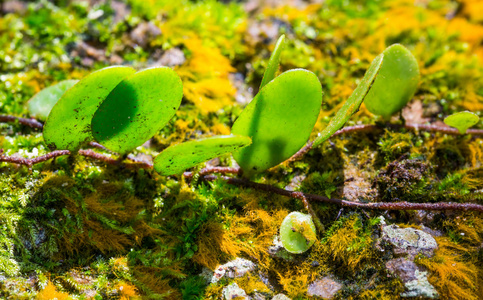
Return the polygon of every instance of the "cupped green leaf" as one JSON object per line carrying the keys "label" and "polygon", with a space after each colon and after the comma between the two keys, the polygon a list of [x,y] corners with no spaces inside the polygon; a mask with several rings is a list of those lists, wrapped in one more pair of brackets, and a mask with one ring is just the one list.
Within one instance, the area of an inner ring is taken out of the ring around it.
{"label": "cupped green leaf", "polygon": [[417,88],[419,80],[419,69],[417,61],[410,51],[400,44],[394,44],[383,51],[384,56],[382,65],[377,76],[364,100],[365,105],[370,112],[388,119],[395,113],[404,107],[413,96]]}
{"label": "cupped green leaf", "polygon": [[80,81],[78,80],[64,80],[46,88],[42,90],[36,94],[28,101],[27,105],[30,116],[36,118],[40,120],[45,121],[53,107],[67,90]]}
{"label": "cupped green leaf", "polygon": [[461,134],[465,134],[468,128],[469,128],[478,123],[479,119],[479,117],[475,114],[471,112],[467,111],[462,111],[464,112],[459,112],[446,117],[443,122],[449,126],[456,128]]}
{"label": "cupped green leaf", "polygon": [[308,139],[319,114],[322,100],[322,90],[321,85],[316,75],[309,71],[301,69],[296,69],[285,72],[268,83],[247,106],[235,122],[232,129],[233,134],[252,137],[252,144],[234,153],[233,156],[243,170],[245,175],[249,176],[254,173],[261,172],[282,162],[290,157],[304,145]]}
{"label": "cupped green leaf", "polygon": [[313,146],[314,147],[320,144],[329,138],[347,122],[352,115],[358,111],[361,104],[364,100],[381,67],[384,58],[384,54],[379,54],[372,62],[369,68],[360,83],[353,92],[344,104],[330,121],[329,123],[314,141]]}
{"label": "cupped green leaf", "polygon": [[261,90],[266,84],[274,79],[278,70],[279,66],[281,53],[283,49],[285,37],[286,36],[282,34],[279,38],[271,55],[260,86]]}
{"label": "cupped green leaf", "polygon": [[301,212],[293,212],[286,216],[281,225],[280,230],[280,237],[282,244],[286,250],[292,253],[299,254],[304,252],[308,250],[314,243],[316,239],[316,229],[314,224],[310,215],[299,213]]}
{"label": "cupped green leaf", "polygon": [[132,67],[114,66],[95,71],[84,78],[65,92],[58,102],[53,107],[48,117],[44,126],[43,133],[44,141],[51,150],[58,149],[77,151],[83,144],[92,140],[91,125],[91,119],[101,103],[114,88],[126,77],[136,71]]}
{"label": "cupped green leaf", "polygon": [[234,151],[249,145],[251,141],[250,137],[243,136],[228,135],[224,136],[216,136],[203,139],[190,141],[175,145],[169,147],[160,153],[154,160],[154,168],[159,174],[168,176],[181,173],[181,172],[198,164],[206,161]]}
{"label": "cupped green leaf", "polygon": [[166,67],[156,67],[140,71],[126,78],[114,88],[96,112],[92,120],[92,130],[95,140],[108,148],[121,154],[128,153],[148,140],[172,118],[179,107],[183,94],[181,78],[171,69]]}

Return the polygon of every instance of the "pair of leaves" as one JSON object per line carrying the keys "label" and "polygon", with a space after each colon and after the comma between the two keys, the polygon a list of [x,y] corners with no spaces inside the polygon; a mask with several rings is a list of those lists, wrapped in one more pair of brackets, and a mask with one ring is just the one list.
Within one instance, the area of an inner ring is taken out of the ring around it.
{"label": "pair of leaves", "polygon": [[[182,96],[182,83],[171,68],[151,68],[136,73],[133,68],[117,66],[103,69],[90,74],[77,83],[76,81],[62,82],[42,91],[32,99],[31,105],[42,103],[46,106],[45,111],[49,110],[48,104],[54,102],[44,128],[44,139],[51,149],[67,149],[73,151],[77,150],[84,144],[94,139],[108,148],[122,154],[127,153],[150,138],[172,118],[180,104]],[[220,136],[207,139],[180,144],[163,151],[155,160],[155,168],[158,172],[176,174],[193,165],[235,150],[251,143],[250,138],[237,136]]]}
{"label": "pair of leaves", "polygon": [[128,67],[116,66],[102,69],[90,74],[66,91],[51,110],[44,127],[43,134],[46,144],[52,149],[64,149],[75,151],[88,142],[94,139],[112,150],[122,154],[127,153],[143,143],[151,137],[170,120],[180,105],[182,94],[182,85],[181,81],[175,72],[169,68],[151,68],[136,73],[134,69]]}
{"label": "pair of leaves", "polygon": [[237,136],[221,137],[216,137],[198,141],[189,142],[169,147],[160,154],[154,161],[154,168],[160,173],[166,175],[176,174],[200,162],[237,150],[233,155],[235,159],[242,169],[245,176],[249,176],[254,173],[261,172],[280,163],[290,157],[300,149],[308,139],[319,114],[322,98],[322,92],[321,85],[316,75],[311,72],[302,69],[290,70],[275,78],[279,65],[280,56],[283,46],[284,36],[281,35],[270,58],[269,63],[262,80],[260,91],[243,111],[232,127],[232,134]]}

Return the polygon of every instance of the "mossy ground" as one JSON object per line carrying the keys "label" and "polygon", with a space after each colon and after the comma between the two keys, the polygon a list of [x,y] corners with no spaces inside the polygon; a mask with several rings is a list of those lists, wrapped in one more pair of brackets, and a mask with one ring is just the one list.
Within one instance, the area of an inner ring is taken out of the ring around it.
{"label": "mossy ground", "polygon": [[[330,273],[345,285],[336,297],[340,299],[397,299],[404,288],[399,280],[387,276],[384,265],[389,258],[374,250],[378,216],[383,215],[390,222],[412,226],[423,224],[443,233],[433,258],[417,257],[417,263],[429,269],[429,280],[444,299],[483,299],[483,215],[476,213],[437,212],[433,213],[360,211],[316,203],[312,204],[326,230],[318,233],[314,246],[296,263],[270,257],[267,252],[284,217],[291,211],[303,211],[303,204],[297,200],[231,186],[221,181],[186,183],[182,177],[163,177],[150,170],[133,170],[112,166],[80,157],[73,163],[64,156],[29,168],[0,163],[0,297],[16,299],[134,299],[138,298],[197,299],[218,297],[229,279],[208,286],[199,275],[204,267],[211,269],[237,256],[256,261],[262,274],[272,277],[277,290],[297,299],[306,298],[307,284]],[[64,79],[78,79],[96,69],[116,63],[142,68],[156,64],[169,49],[179,49],[185,58],[174,66],[184,83],[184,102],[172,121],[152,139],[149,147],[139,147],[134,154],[142,157],[158,153],[168,145],[203,136],[227,134],[246,101],[256,92],[278,34],[288,35],[280,69],[306,68],[317,74],[325,91],[323,105],[313,136],[323,129],[357,84],[373,58],[391,43],[402,43],[412,51],[420,64],[421,80],[418,90],[404,116],[410,121],[435,122],[456,111],[470,110],[481,116],[483,107],[483,6],[480,1],[408,0],[326,1],[322,4],[269,6],[260,1],[225,4],[215,1],[141,1],[40,1],[20,4],[17,10],[7,13],[4,1],[0,24],[0,113],[28,117],[25,104],[31,96],[43,88]],[[483,139],[469,136],[448,136],[437,133],[385,130],[333,138],[295,162],[284,163],[258,176],[256,180],[282,188],[291,184],[306,192],[358,201],[463,202],[483,203]],[[48,153],[40,132],[15,124],[0,124],[0,146],[6,154],[33,157]],[[256,291],[274,294],[256,275],[234,280],[248,293]],[[373,124],[380,121],[363,107],[347,124]],[[232,165],[231,157],[221,157],[220,164]],[[160,31],[143,26],[149,22]],[[248,12],[249,4],[259,3]]]}

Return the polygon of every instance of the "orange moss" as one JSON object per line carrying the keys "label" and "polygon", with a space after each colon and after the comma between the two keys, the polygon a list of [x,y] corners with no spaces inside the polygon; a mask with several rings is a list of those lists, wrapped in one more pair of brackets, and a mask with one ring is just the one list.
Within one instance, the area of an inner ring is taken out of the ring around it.
{"label": "orange moss", "polygon": [[306,294],[309,281],[309,275],[304,273],[297,269],[290,269],[284,272],[282,270],[281,272],[275,271],[277,274],[279,283],[290,298],[296,298],[294,297],[302,296]]}
{"label": "orange moss", "polygon": [[424,256],[417,257],[416,262],[429,270],[430,275],[428,278],[429,282],[438,290],[442,299],[448,299],[475,300],[480,299],[477,292],[481,289],[477,286],[478,278],[478,269],[468,258],[468,248],[452,243],[448,238],[440,237],[437,240],[439,248],[431,259]]}
{"label": "orange moss", "polygon": [[[162,275],[158,273],[163,270],[159,268],[141,266],[137,266],[133,268],[133,275],[136,280],[136,284],[142,289],[148,288],[150,293],[156,293],[164,296],[163,300],[164,299],[182,299],[179,291],[171,287],[168,279],[164,279]],[[179,272],[179,270],[174,270],[175,272]]]}
{"label": "orange moss", "polygon": [[198,250],[192,258],[195,262],[205,266],[212,270],[224,260],[230,259],[235,257],[244,249],[237,244],[236,241],[230,239],[228,234],[223,228],[222,224],[210,221],[202,225],[198,234],[199,237],[197,241]]}
{"label": "orange moss", "polygon": [[37,294],[36,299],[39,300],[50,300],[54,299],[61,300],[65,300],[72,299],[72,298],[69,294],[64,292],[58,291],[55,285],[49,280],[47,286],[41,291]]}
{"label": "orange moss", "polygon": [[210,284],[206,289],[204,293],[204,299],[219,299],[222,292],[222,290],[224,287],[223,285],[219,284]]}
{"label": "orange moss", "polygon": [[257,276],[253,275],[246,275],[246,276],[239,278],[235,279],[235,281],[238,285],[241,288],[249,295],[256,292],[259,292],[271,294],[271,291]]}
{"label": "orange moss", "polygon": [[374,254],[372,246],[373,241],[369,234],[364,233],[357,217],[353,217],[347,221],[342,227],[338,229],[330,236],[326,240],[325,245],[328,253],[337,264],[340,264],[340,269],[347,271],[354,272],[362,268],[364,264],[368,262],[372,258]]}
{"label": "orange moss", "polygon": [[236,71],[230,64],[230,60],[222,55],[219,49],[205,46],[199,38],[192,38],[184,41],[185,45],[191,54],[189,60],[183,65],[177,68],[176,71],[183,81],[183,90],[185,98],[196,105],[201,111],[205,113],[217,111],[225,106],[232,104],[236,91],[228,77],[229,73]]}
{"label": "orange moss", "polygon": [[128,300],[141,299],[141,298],[138,294],[137,288],[134,286],[128,283],[124,282],[119,282],[115,287],[119,292],[120,300]]}

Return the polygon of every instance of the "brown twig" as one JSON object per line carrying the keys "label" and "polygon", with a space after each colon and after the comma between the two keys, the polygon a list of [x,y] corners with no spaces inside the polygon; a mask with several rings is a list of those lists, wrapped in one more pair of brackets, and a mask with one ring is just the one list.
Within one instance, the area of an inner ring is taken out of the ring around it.
{"label": "brown twig", "polygon": [[457,203],[449,202],[427,203],[392,202],[370,203],[356,202],[339,199],[330,198],[323,196],[290,191],[273,186],[265,184],[253,182],[245,179],[222,176],[207,175],[200,178],[208,181],[212,181],[220,178],[230,184],[238,186],[246,187],[277,194],[288,197],[296,198],[300,199],[302,194],[308,201],[315,201],[338,205],[343,207],[360,208],[374,210],[441,210],[464,211],[474,211],[483,212],[483,205],[472,203]]}
{"label": "brown twig", "polygon": [[[383,126],[367,124],[363,125],[357,125],[345,127],[335,132],[331,137],[358,132],[371,132],[384,129],[385,127],[395,129],[399,129],[404,128],[409,130],[420,131],[438,132],[451,135],[460,135],[461,133],[456,129],[448,126],[436,125],[414,124],[409,123],[405,124],[394,124],[388,123]],[[306,145],[291,157],[287,161],[293,161],[298,159],[304,155],[312,149],[313,141],[309,141]],[[468,129],[466,134],[470,134],[474,136],[483,136],[483,129]]]}
{"label": "brown twig", "polygon": [[[215,173],[222,174],[238,174],[242,173],[240,168],[226,167],[209,167],[207,168],[203,168],[197,173],[201,176],[203,176]],[[194,173],[192,172],[184,172],[183,175],[185,178],[190,179],[193,177]]]}
{"label": "brown twig", "polygon": [[[30,168],[34,165],[48,160],[54,158],[61,156],[69,155],[72,153],[68,150],[56,150],[46,154],[33,158],[26,158],[14,156],[7,156],[3,155],[3,149],[0,149],[0,162],[5,162],[17,164],[26,166]],[[84,150],[82,149],[78,151],[79,156],[80,155],[91,158],[113,165],[118,165],[119,161],[118,160],[102,154],[95,152],[90,149]],[[138,161],[134,161],[130,163],[124,163],[123,167],[124,166],[128,168],[141,168],[148,169],[152,168],[152,164],[146,162]]]}
{"label": "brown twig", "polygon": [[43,128],[43,124],[37,120],[35,119],[23,118],[7,115],[0,115],[0,122],[9,123],[13,123],[18,121],[18,123],[37,129],[41,129]]}

